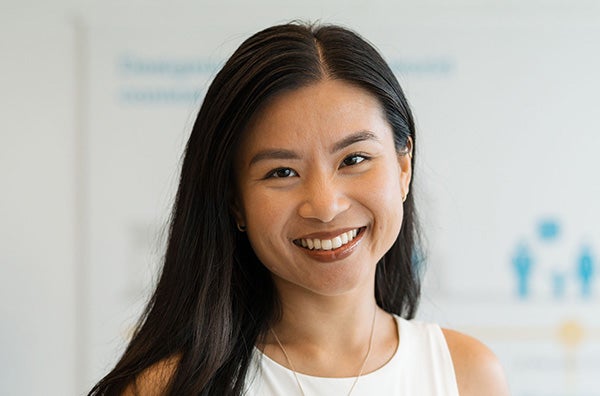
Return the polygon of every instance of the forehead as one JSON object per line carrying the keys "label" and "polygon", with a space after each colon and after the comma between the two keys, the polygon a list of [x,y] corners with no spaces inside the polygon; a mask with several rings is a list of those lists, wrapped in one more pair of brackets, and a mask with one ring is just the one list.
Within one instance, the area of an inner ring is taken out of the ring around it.
{"label": "forehead", "polygon": [[285,144],[292,142],[299,148],[305,143],[315,142],[323,144],[360,130],[368,130],[380,135],[389,134],[391,139],[391,130],[378,100],[366,90],[341,80],[323,80],[307,86],[280,94],[271,100],[253,117],[246,130],[240,148],[243,154],[259,146]]}

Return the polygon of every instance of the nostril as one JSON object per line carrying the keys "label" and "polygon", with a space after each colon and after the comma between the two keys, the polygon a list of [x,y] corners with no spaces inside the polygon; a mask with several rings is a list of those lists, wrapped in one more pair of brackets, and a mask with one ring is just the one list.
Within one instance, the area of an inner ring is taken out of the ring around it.
{"label": "nostril", "polygon": [[336,194],[326,193],[319,191],[310,196],[299,206],[298,213],[301,217],[309,219],[316,219],[322,222],[331,222],[336,216],[345,211],[350,207],[350,201],[345,196]]}

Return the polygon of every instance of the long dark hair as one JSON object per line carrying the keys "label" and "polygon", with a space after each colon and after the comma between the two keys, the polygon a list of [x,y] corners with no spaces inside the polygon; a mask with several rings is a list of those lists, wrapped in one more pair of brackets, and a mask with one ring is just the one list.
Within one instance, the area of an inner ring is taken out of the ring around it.
{"label": "long dark hair", "polygon": [[[177,355],[178,360],[167,390],[168,395],[242,395],[253,347],[268,327],[280,314],[277,296],[270,275],[254,254],[245,235],[238,232],[231,212],[231,203],[235,188],[232,173],[233,155],[251,117],[270,98],[283,91],[296,89],[326,78],[339,79],[363,88],[378,99],[393,130],[397,152],[416,142],[413,118],[402,90],[392,71],[373,46],[355,33],[339,26],[292,23],[268,28],[250,37],[237,49],[214,79],[205,97],[186,147],[178,190],[172,214],[168,244],[161,275],[155,291],[124,354],[114,369],[93,388],[89,395],[118,395],[143,371],[154,364]],[[415,209],[412,192],[404,204],[404,216],[401,230],[394,244],[377,265],[375,295],[378,306],[387,311],[410,319],[415,315],[420,293],[419,275],[415,264],[417,237]]]}

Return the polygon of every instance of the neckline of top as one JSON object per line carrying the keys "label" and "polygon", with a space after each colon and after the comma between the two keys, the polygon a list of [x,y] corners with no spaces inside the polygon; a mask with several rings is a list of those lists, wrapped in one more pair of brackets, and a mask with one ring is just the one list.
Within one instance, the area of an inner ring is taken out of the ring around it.
{"label": "neckline of top", "polygon": [[[406,320],[399,316],[392,314],[395,320],[396,328],[398,335],[398,343],[395,352],[387,362],[378,368],[370,372],[365,373],[361,375],[361,378],[367,378],[379,375],[380,374],[395,366],[397,362],[403,354],[401,351],[407,343],[405,339],[403,340],[402,335],[406,336],[406,332],[402,332],[402,328],[405,324]],[[277,362],[264,353],[254,345],[254,353],[261,359],[271,366],[289,373],[293,373],[292,370]],[[348,377],[323,377],[306,374],[300,372],[296,372],[298,376],[308,379],[312,378],[316,380],[345,381],[351,381],[355,380],[356,376]]]}

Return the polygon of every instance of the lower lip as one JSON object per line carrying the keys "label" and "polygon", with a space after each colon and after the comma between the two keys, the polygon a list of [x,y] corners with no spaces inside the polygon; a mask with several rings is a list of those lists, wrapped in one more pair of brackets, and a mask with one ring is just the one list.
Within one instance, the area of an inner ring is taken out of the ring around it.
{"label": "lower lip", "polygon": [[299,246],[295,245],[305,254],[318,261],[325,262],[331,262],[341,260],[347,257],[352,254],[355,249],[360,243],[366,231],[366,228],[361,228],[358,235],[354,239],[348,243],[336,249],[328,250],[310,250],[306,248]]}

